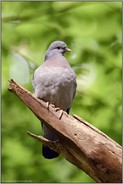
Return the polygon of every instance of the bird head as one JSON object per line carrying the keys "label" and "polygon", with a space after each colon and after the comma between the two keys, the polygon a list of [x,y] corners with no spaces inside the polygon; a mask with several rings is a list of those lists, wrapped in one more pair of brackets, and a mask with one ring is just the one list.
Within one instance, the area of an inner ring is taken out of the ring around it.
{"label": "bird head", "polygon": [[52,42],[48,49],[48,51],[52,52],[51,51],[58,53],[61,53],[63,56],[65,52],[71,52],[71,49],[67,48],[66,42],[65,44],[63,41],[55,41],[53,42]]}

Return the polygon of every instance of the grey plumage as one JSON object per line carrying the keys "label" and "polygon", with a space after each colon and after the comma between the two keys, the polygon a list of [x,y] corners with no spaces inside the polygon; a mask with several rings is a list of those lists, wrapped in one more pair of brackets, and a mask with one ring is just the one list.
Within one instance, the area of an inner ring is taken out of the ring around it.
{"label": "grey plumage", "polygon": [[[71,107],[72,101],[74,97],[76,90],[76,76],[74,72],[65,58],[64,55],[65,52],[70,51],[65,43],[61,41],[54,41],[49,47],[46,53],[44,63],[37,68],[34,73],[33,80],[34,95],[38,98],[55,105],[55,107],[60,107],[58,108],[62,109],[68,113]],[[49,128],[45,126],[42,120],[42,124],[44,132],[44,137],[48,139],[53,141],[58,140],[58,138]],[[43,156],[46,158],[54,158],[58,156],[58,153],[55,152],[46,146],[43,145]]]}

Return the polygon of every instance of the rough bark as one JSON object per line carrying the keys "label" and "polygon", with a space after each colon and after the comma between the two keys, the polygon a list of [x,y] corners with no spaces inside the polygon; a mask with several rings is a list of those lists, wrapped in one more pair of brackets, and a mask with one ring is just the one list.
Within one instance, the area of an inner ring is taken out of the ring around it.
{"label": "rough bark", "polygon": [[34,95],[29,92],[15,82],[16,81],[10,80],[10,86],[9,90],[18,96],[25,104],[35,115],[39,119],[45,120],[47,126],[53,130],[57,135],[60,141],[50,141],[41,136],[38,136],[30,132],[27,132],[29,135],[45,144],[54,150],[60,153],[69,161],[92,177],[96,182],[121,183],[122,181],[122,151],[121,146],[114,141],[102,132],[87,122],[83,119],[75,115],[73,117],[67,114],[63,111],[57,108],[57,109],[51,104],[45,102],[34,97]]}

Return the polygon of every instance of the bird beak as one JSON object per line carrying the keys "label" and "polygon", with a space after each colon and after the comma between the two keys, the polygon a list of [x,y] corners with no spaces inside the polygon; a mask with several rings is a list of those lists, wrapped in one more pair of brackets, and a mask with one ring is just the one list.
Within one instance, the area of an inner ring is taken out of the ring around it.
{"label": "bird beak", "polygon": [[66,47],[65,50],[67,52],[71,52],[71,49],[70,49]]}

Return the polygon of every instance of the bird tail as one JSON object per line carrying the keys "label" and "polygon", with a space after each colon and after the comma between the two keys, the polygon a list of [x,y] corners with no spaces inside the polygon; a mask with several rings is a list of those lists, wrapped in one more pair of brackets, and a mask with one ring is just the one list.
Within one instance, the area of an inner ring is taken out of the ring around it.
{"label": "bird tail", "polygon": [[43,145],[42,148],[42,153],[44,157],[48,159],[52,159],[57,157],[60,155],[58,153],[52,150],[47,146]]}
{"label": "bird tail", "polygon": [[[59,154],[48,147],[49,146],[43,145],[42,148],[42,153],[45,158],[50,159],[55,158],[59,156]],[[42,121],[42,124],[44,132],[44,136],[47,140],[48,139],[52,141],[54,141],[58,140],[58,138],[55,133],[54,135],[54,132],[52,132]]]}

